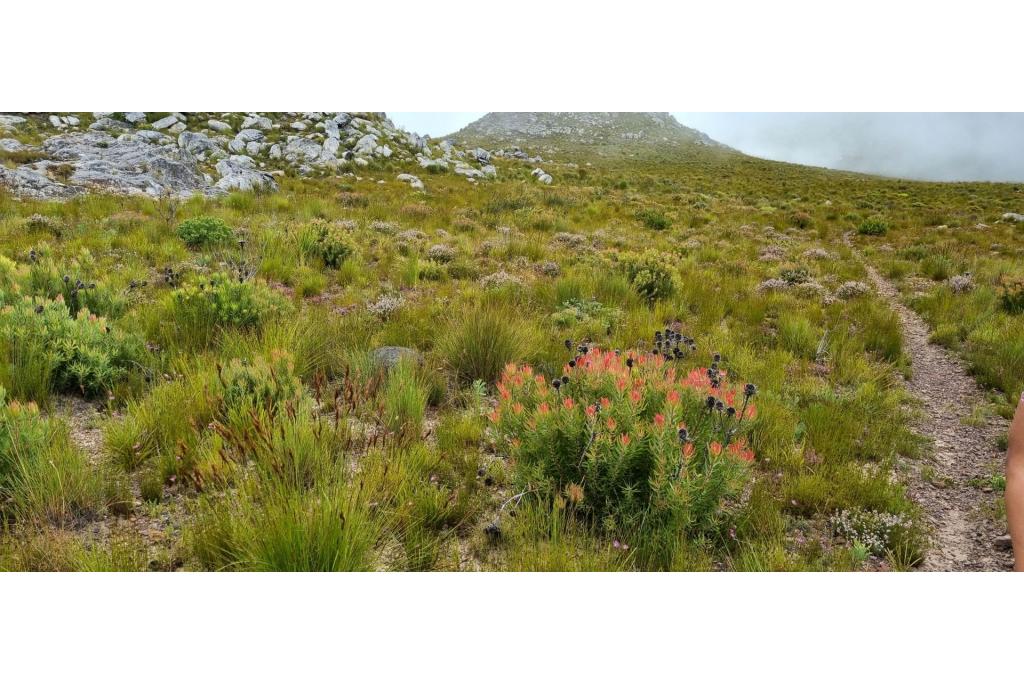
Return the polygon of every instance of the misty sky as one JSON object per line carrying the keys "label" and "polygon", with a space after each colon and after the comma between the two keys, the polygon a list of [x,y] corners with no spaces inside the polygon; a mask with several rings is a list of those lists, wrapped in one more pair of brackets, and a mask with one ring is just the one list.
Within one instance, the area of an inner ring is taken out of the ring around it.
{"label": "misty sky", "polygon": [[[908,178],[945,181],[962,180],[1024,181],[1024,114],[1016,113],[685,113],[672,113],[683,124],[700,130],[719,141],[753,156],[804,164]],[[410,130],[437,137],[453,132],[484,114],[480,112],[462,113],[389,113],[394,122]]]}

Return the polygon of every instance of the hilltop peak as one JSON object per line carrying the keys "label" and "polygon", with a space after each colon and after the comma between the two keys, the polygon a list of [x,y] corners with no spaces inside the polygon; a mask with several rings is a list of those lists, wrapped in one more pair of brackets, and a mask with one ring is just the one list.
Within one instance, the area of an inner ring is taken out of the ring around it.
{"label": "hilltop peak", "polygon": [[658,112],[491,112],[450,136],[456,141],[474,144],[562,147],[562,146],[635,147],[651,146],[659,148],[689,146],[724,147],[701,132],[682,125],[670,113]]}

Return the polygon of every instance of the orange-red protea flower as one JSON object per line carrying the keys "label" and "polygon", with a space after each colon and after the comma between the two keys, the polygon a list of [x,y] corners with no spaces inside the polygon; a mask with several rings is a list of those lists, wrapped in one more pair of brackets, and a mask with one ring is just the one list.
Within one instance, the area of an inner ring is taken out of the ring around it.
{"label": "orange-red protea flower", "polygon": [[575,404],[571,397],[566,397],[562,403],[565,408],[569,410],[573,409]]}
{"label": "orange-red protea flower", "polygon": [[538,407],[539,413],[543,415],[549,413],[550,408],[547,402],[542,402]]}
{"label": "orange-red protea flower", "polygon": [[585,411],[587,416],[590,418],[592,418],[596,415],[597,411],[596,405],[591,404],[587,406]]}
{"label": "orange-red protea flower", "polygon": [[620,437],[620,441],[623,446],[627,446],[630,444],[631,440],[629,435],[625,433],[623,433]]}
{"label": "orange-red protea flower", "polygon": [[608,418],[606,422],[606,425],[609,431],[611,431],[615,430],[617,424],[613,418]]}
{"label": "orange-red protea flower", "polygon": [[656,426],[661,427],[665,426],[665,418],[663,414],[658,413],[654,417],[654,422]]}
{"label": "orange-red protea flower", "polygon": [[607,409],[611,406],[611,402],[610,398],[602,397],[600,401],[603,409]]}
{"label": "orange-red protea flower", "polygon": [[512,406],[513,412],[517,415],[522,414],[524,408],[522,404],[516,401]]}
{"label": "orange-red protea flower", "polygon": [[666,402],[670,404],[677,404],[680,400],[680,396],[678,391],[674,390],[670,390],[666,396]]}
{"label": "orange-red protea flower", "polygon": [[684,457],[688,459],[691,458],[694,453],[694,447],[693,443],[687,442],[683,448],[683,453]]}
{"label": "orange-red protea flower", "polygon": [[716,456],[720,455],[722,453],[723,447],[718,441],[714,441],[709,444],[709,449],[712,454]]}

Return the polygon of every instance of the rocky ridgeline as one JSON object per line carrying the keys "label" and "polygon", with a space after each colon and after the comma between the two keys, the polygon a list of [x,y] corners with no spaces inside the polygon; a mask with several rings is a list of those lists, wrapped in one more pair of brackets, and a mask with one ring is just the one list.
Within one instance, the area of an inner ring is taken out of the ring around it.
{"label": "rocky ridgeline", "polygon": [[544,144],[553,150],[562,145],[602,146],[643,145],[658,147],[691,146],[725,148],[702,132],[682,125],[669,113],[647,112],[493,112],[486,115],[454,134],[451,138],[461,144],[477,144],[483,142],[492,145],[522,143],[534,146]]}
{"label": "rocky ridgeline", "polygon": [[[43,199],[72,197],[91,190],[130,194],[168,195],[217,195],[236,190],[277,190],[276,177],[287,174],[301,176],[354,171],[383,160],[434,171],[451,171],[473,182],[498,175],[488,150],[459,150],[446,140],[436,144],[428,138],[400,130],[383,113],[172,113],[156,115],[139,112],[114,113],[98,112],[87,115],[0,115],[0,153],[24,163],[0,167],[0,183],[18,195]],[[424,190],[424,183],[413,174],[402,173],[396,178],[415,189]],[[524,153],[521,157],[501,151],[496,156],[529,159]]]}

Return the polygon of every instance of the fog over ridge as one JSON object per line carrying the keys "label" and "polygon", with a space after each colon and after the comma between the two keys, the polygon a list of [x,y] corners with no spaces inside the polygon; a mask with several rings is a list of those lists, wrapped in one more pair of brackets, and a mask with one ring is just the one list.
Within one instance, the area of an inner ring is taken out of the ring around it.
{"label": "fog over ridge", "polygon": [[698,128],[717,140],[754,156],[811,165],[914,179],[945,181],[971,180],[982,181],[1024,181],[1024,114],[1018,113],[675,113],[681,123]]}

